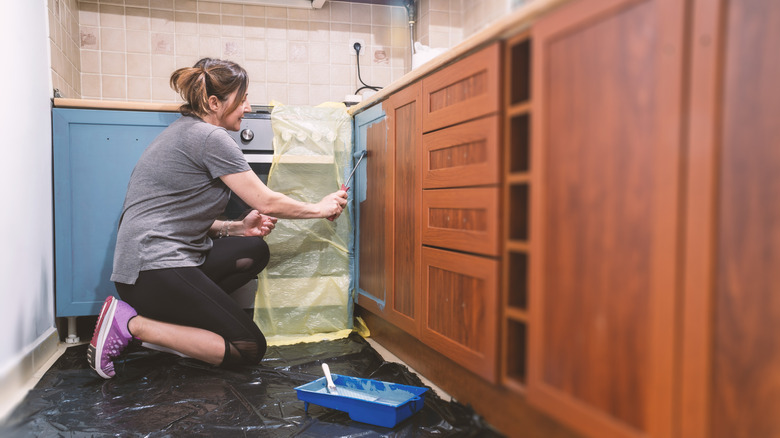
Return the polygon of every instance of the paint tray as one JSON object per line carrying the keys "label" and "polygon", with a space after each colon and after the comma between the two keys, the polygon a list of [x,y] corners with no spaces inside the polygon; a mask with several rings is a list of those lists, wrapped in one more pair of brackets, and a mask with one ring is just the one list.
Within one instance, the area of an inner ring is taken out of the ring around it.
{"label": "paint tray", "polygon": [[404,385],[368,379],[332,374],[333,381],[336,386],[336,393],[328,393],[326,377],[323,377],[295,388],[299,400],[304,401],[307,412],[309,403],[346,412],[352,420],[375,425],[391,428],[420,410],[424,404],[424,394],[429,388]]}

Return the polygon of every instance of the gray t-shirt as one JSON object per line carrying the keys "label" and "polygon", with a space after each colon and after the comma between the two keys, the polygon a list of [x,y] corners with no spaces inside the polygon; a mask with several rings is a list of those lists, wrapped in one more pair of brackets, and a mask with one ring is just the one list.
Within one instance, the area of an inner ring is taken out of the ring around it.
{"label": "gray t-shirt", "polygon": [[198,266],[204,262],[206,253],[212,248],[212,242],[207,233],[214,220],[223,213],[229,198],[229,189],[218,177],[251,170],[240,149],[225,129],[205,122],[194,116],[182,116],[162,132],[143,153],[132,172],[119,225],[111,281],[134,285],[140,271],[173,267]]}

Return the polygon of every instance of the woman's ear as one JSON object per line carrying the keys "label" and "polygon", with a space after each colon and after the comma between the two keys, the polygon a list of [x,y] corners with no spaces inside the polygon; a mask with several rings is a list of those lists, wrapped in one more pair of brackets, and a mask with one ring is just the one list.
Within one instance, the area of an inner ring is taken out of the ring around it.
{"label": "woman's ear", "polygon": [[208,97],[208,101],[209,109],[213,112],[218,112],[220,108],[222,103],[215,95],[212,95]]}

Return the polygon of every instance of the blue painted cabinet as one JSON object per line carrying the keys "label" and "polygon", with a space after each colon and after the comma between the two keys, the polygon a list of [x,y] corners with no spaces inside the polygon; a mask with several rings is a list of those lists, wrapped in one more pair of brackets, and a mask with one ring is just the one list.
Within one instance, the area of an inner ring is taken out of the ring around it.
{"label": "blue painted cabinet", "polygon": [[105,297],[116,292],[110,280],[117,227],[130,174],[142,152],[161,131],[179,117],[179,113],[74,109],[54,108],[52,112],[53,134],[53,155],[56,313],[59,317],[97,315]]}
{"label": "blue painted cabinet", "polygon": [[389,232],[390,228],[388,199],[391,170],[387,168],[388,150],[386,116],[380,103],[376,105],[355,115],[353,123],[355,133],[353,137],[355,154],[359,155],[363,150],[367,152],[366,158],[356,172],[354,184],[356,235],[355,271],[354,275],[356,290],[355,296],[358,304],[381,314],[387,299],[387,285],[391,283],[390,271],[388,267],[392,254],[392,247]]}

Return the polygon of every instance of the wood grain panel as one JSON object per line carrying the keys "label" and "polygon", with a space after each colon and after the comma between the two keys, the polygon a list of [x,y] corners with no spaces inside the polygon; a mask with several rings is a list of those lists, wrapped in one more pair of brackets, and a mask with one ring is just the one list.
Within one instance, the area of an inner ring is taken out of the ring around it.
{"label": "wood grain panel", "polygon": [[394,276],[392,310],[403,316],[400,323],[415,334],[418,330],[415,322],[419,283],[419,249],[420,241],[419,232],[421,131],[418,124],[420,119],[420,85],[416,84],[411,87],[403,90],[390,98],[386,106],[390,114],[392,126],[391,138],[394,145],[394,166],[395,170],[393,234],[395,242],[393,278]]}
{"label": "wood grain panel", "polygon": [[498,256],[500,249],[498,236],[499,218],[498,209],[500,189],[494,188],[477,188],[425,190],[422,197],[422,244],[493,256]]}
{"label": "wood grain panel", "polygon": [[496,317],[498,313],[498,261],[490,259],[424,247],[422,251],[423,321],[421,335],[423,342],[488,380],[496,381],[496,356],[498,321]]}
{"label": "wood grain panel", "polygon": [[671,436],[672,421],[677,250],[680,146],[681,84],[684,4],[667,0],[626,1],[577,1],[543,20],[534,29],[534,92],[531,200],[531,264],[529,397],[592,436]]}
{"label": "wood grain panel", "polygon": [[[388,187],[391,180],[386,163],[388,159],[387,140],[387,120],[383,119],[367,127],[367,159],[365,159],[366,173],[369,177],[366,183],[366,199],[360,204],[359,235],[360,242],[359,263],[360,269],[359,288],[371,295],[381,302],[387,301],[386,288],[389,283],[388,274],[392,272],[389,268],[392,258],[392,241],[388,239],[388,231],[390,227],[390,222],[387,217],[388,211],[389,192]],[[377,309],[377,304],[371,300],[359,298],[360,303],[365,306]]]}
{"label": "wood grain panel", "polygon": [[501,70],[500,43],[495,43],[423,79],[422,131],[427,132],[497,112],[500,104],[500,74]]}
{"label": "wood grain panel", "polygon": [[495,115],[470,122],[463,123],[424,135],[422,163],[423,175],[423,188],[436,188],[459,187],[498,184],[500,180],[499,167],[499,120]]}
{"label": "wood grain panel", "polygon": [[754,0],[725,3],[724,51],[720,165],[721,171],[718,198],[717,253],[715,265],[714,351],[711,432],[713,437],[735,437],[780,436],[780,337],[777,330],[780,325],[780,147],[780,88],[776,79],[780,77],[780,53],[777,46],[780,41],[780,3]]}

